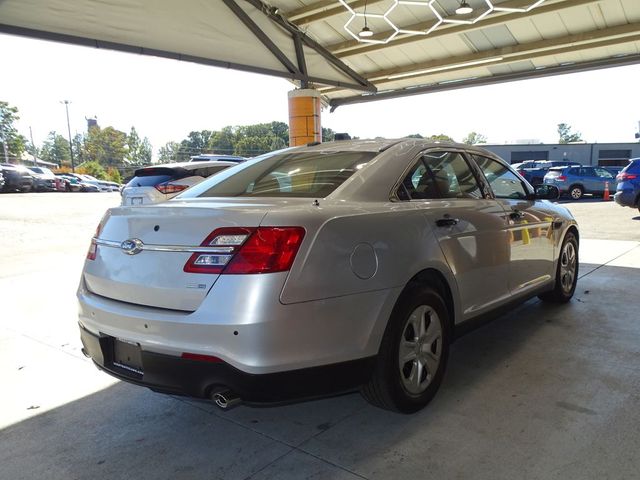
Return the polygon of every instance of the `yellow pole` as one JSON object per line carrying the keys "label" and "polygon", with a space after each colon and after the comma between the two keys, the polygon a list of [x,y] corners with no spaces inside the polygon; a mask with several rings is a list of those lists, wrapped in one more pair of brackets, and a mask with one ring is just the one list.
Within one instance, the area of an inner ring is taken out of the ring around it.
{"label": "yellow pole", "polygon": [[288,92],[289,124],[289,142],[290,146],[294,146],[305,145],[309,143],[322,141],[321,114],[321,108],[320,93],[312,89],[296,89]]}

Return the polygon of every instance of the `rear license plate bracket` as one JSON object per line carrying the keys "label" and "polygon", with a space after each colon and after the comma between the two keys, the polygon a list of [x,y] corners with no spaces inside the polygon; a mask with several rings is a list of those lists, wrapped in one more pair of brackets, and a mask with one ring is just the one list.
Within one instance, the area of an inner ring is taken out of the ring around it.
{"label": "rear license plate bracket", "polygon": [[112,361],[113,365],[136,375],[143,375],[143,368],[141,350],[140,346],[136,343],[121,339],[113,338],[112,344],[113,346],[113,352]]}

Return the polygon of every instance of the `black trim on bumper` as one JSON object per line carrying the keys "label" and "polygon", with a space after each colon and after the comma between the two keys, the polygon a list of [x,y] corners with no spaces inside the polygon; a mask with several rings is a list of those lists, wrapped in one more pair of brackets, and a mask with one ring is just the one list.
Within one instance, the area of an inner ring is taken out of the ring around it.
{"label": "black trim on bumper", "polygon": [[83,352],[92,359],[98,368],[121,380],[147,387],[157,392],[182,395],[208,399],[217,389],[229,389],[239,396],[245,403],[277,403],[300,399],[324,396],[353,390],[368,381],[375,365],[375,356],[352,361],[329,365],[268,374],[251,374],[241,371],[226,363],[212,363],[183,359],[179,357],[146,351],[142,351],[143,376],[114,365],[112,355],[112,337],[105,335],[97,336],[80,326],[81,338],[84,347]]}

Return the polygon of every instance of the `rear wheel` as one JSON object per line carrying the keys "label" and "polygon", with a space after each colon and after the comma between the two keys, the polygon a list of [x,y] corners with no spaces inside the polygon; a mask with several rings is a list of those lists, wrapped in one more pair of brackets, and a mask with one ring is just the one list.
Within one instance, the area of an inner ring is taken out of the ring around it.
{"label": "rear wheel", "polygon": [[415,284],[407,287],[398,301],[391,316],[382,341],[375,370],[369,383],[361,388],[361,393],[372,404],[385,409],[406,413],[416,412],[428,404],[439,388],[446,368],[450,341],[449,316],[442,297],[433,289],[425,285]]}
{"label": "rear wheel", "polygon": [[579,200],[584,194],[584,188],[579,185],[574,185],[569,189],[569,193],[570,197],[574,200]]}
{"label": "rear wheel", "polygon": [[578,244],[577,239],[573,232],[568,232],[565,237],[558,262],[556,273],[556,279],[554,289],[541,295],[538,297],[544,301],[559,303],[568,302],[574,294],[577,283],[579,266],[578,255]]}

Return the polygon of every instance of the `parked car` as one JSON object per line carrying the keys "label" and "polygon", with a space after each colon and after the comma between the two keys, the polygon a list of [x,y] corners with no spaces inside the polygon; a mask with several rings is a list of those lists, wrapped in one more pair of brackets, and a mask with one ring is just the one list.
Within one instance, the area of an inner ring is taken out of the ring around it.
{"label": "parked car", "polygon": [[5,180],[4,191],[14,191],[29,192],[33,186],[33,178],[28,169],[20,165],[6,164],[0,164],[3,174]]}
{"label": "parked car", "polygon": [[239,156],[228,155],[208,154],[201,154],[190,157],[190,162],[213,161],[221,161],[239,163],[243,162],[247,160],[247,158]]}
{"label": "parked car", "polygon": [[626,206],[634,208],[636,207],[640,210],[640,158],[631,159],[628,165],[621,170],[616,179],[618,183],[614,198],[617,203],[622,206]]}
{"label": "parked car", "polygon": [[102,181],[90,175],[86,174],[74,174],[79,177],[82,183],[93,185],[97,187],[98,191],[105,192],[110,191],[110,188]]}
{"label": "parked car", "polygon": [[33,189],[37,191],[52,191],[56,190],[56,185],[55,176],[51,170],[45,167],[28,167],[34,179],[33,185]]}
{"label": "parked car", "polygon": [[135,175],[125,186],[122,191],[122,205],[142,205],[162,202],[174,197],[184,190],[201,182],[206,178],[238,163],[226,161],[217,161],[215,162],[192,162],[168,164],[146,167],[136,170]]}
{"label": "parked car", "polygon": [[55,174],[64,181],[64,190],[68,192],[83,192],[90,191],[95,192],[99,191],[98,187],[93,184],[86,183],[79,174],[69,173]]}
{"label": "parked car", "polygon": [[614,176],[605,169],[601,167],[587,167],[583,166],[579,167],[574,166],[572,167],[555,167],[550,169],[544,178],[544,183],[558,187],[561,195],[568,195],[574,200],[579,200],[584,194],[603,195],[607,184],[610,192],[613,193],[616,187],[616,181]]}
{"label": "parked car", "polygon": [[517,168],[518,172],[532,185],[536,185],[543,184],[546,173],[553,167],[574,166],[581,166],[581,164],[577,162],[563,161],[536,161],[533,166],[528,166]]}
{"label": "parked car", "polygon": [[2,169],[0,167],[0,191],[3,191],[5,183],[4,176],[2,173]]}
{"label": "parked car", "polygon": [[578,232],[576,222],[564,206],[547,201],[558,196],[557,188],[545,184],[534,189],[492,152],[473,146],[405,139],[399,140],[342,141],[273,152],[209,178],[171,200],[158,205],[112,208],[105,214],[91,242],[78,290],[80,331],[84,352],[102,369],[116,377],[158,391],[212,399],[223,409],[243,401],[253,403],[272,402],[358,388],[375,405],[407,413],[417,411],[430,401],[442,381],[454,333],[480,317],[536,295],[547,301],[568,302],[575,291],[578,271]]}

